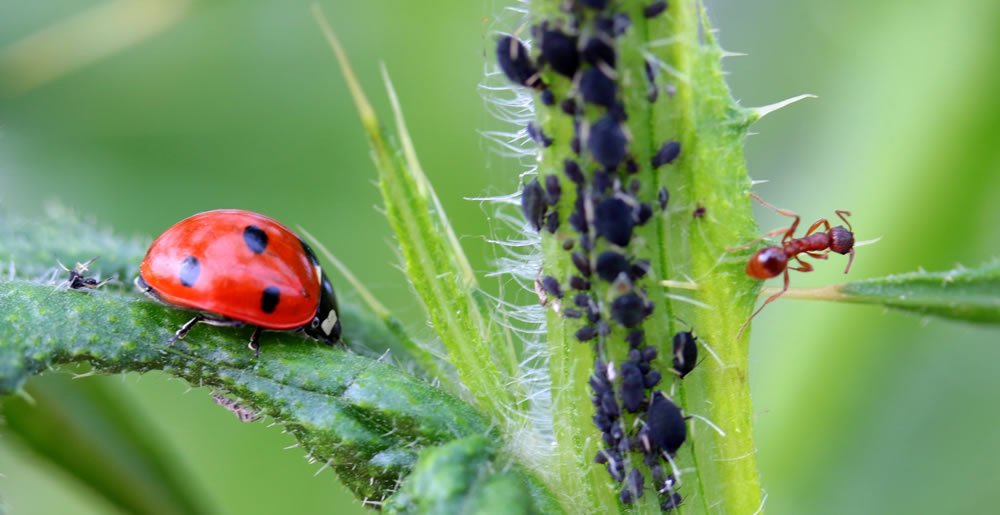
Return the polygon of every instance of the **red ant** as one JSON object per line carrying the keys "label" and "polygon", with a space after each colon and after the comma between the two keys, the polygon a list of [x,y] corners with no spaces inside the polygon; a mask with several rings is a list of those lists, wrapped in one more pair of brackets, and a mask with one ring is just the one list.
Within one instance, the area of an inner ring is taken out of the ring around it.
{"label": "red ant", "polygon": [[[813,271],[813,266],[801,260],[799,254],[804,254],[817,259],[827,259],[830,250],[843,255],[851,254],[844,273],[848,273],[855,257],[855,241],[851,225],[847,218],[852,213],[842,210],[834,211],[847,226],[832,227],[828,219],[821,219],[813,223],[803,238],[795,238],[794,234],[800,222],[800,217],[795,213],[778,208],[766,202],[751,192],[752,197],[763,205],[774,210],[780,214],[794,218],[793,224],[786,230],[775,231],[772,235],[784,233],[780,246],[767,246],[754,253],[747,264],[746,271],[749,276],[759,279],[769,279],[784,273],[784,284],[781,290],[767,299],[747,320],[740,329],[737,338],[741,337],[750,322],[764,307],[784,294],[789,288],[789,269],[804,272]],[[797,262],[799,266],[788,266],[792,258]],[[816,231],[821,227],[825,229],[820,232]]]}

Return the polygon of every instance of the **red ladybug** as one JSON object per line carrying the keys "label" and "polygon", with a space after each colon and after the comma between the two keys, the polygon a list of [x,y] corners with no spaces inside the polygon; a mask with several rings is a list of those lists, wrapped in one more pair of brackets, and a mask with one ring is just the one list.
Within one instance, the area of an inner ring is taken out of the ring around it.
{"label": "red ladybug", "polygon": [[259,354],[259,337],[262,330],[299,330],[318,340],[333,344],[340,340],[341,326],[334,291],[311,248],[289,229],[271,218],[247,210],[222,209],[197,214],[179,222],[160,235],[148,249],[135,282],[140,290],[162,303],[200,312],[179,329],[171,342],[183,338],[198,323],[226,326],[252,325],[256,327],[248,346]]}

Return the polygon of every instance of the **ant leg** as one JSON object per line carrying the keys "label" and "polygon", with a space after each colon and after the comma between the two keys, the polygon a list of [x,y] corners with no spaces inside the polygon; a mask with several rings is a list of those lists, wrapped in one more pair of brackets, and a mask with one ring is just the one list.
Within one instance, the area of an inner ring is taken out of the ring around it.
{"label": "ant leg", "polygon": [[830,224],[828,220],[824,218],[817,221],[811,225],[809,229],[804,236],[808,236],[814,233],[820,226],[824,226],[824,232],[828,232],[831,228]]}
{"label": "ant leg", "polygon": [[181,339],[185,338],[192,328],[199,323],[205,320],[204,315],[198,314],[180,327],[175,333],[174,337],[172,337],[168,343],[172,344]]}
{"label": "ant leg", "polygon": [[787,268],[784,273],[784,278],[783,287],[781,290],[770,297],[747,319],[741,327],[737,335],[737,341],[741,338],[743,334],[754,317],[758,315],[766,306],[780,297],[789,289],[789,274]]}
{"label": "ant leg", "polygon": [[844,221],[847,226],[848,230],[853,232],[853,228],[852,228],[851,224],[847,218],[847,216],[851,216],[851,212],[844,210],[836,210],[835,213]]}
{"label": "ant leg", "polygon": [[787,230],[783,239],[784,241],[792,238],[800,222],[800,216],[793,212],[779,208],[765,201],[752,192],[748,194],[764,206],[773,210],[782,215],[790,217],[794,219],[793,223]]}
{"label": "ant leg", "polygon": [[256,326],[251,336],[248,346],[249,349],[255,351],[257,358],[260,354],[260,347],[259,340],[262,329],[260,326]]}
{"label": "ant leg", "polygon": [[804,253],[815,259],[820,259],[824,260],[828,259],[828,257],[829,251],[815,252],[808,251]]}
{"label": "ant leg", "polygon": [[[795,256],[795,260],[799,263],[799,266],[795,267],[790,266],[786,269],[794,270],[802,272],[810,272],[814,270],[813,266],[810,263],[802,261],[798,256]],[[787,283],[786,288],[787,290]]]}
{"label": "ant leg", "polygon": [[736,252],[748,249],[752,247],[761,241],[787,232],[789,228],[780,228],[771,231],[762,236],[758,237],[743,245],[731,247],[725,247],[726,252]]}

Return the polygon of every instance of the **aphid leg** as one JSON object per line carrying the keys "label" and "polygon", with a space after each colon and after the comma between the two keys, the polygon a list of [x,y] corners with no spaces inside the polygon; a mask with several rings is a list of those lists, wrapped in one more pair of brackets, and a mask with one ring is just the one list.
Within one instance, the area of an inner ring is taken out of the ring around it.
{"label": "aphid leg", "polygon": [[[789,275],[787,267],[783,275],[784,276],[783,287],[781,290],[770,297],[747,319],[741,327],[737,335],[737,341],[741,338],[743,334],[754,317],[762,311],[766,306],[780,297],[789,289]],[[808,266],[807,262],[802,264]]]}
{"label": "aphid leg", "polygon": [[750,193],[750,196],[766,207],[771,209],[782,215],[794,218],[792,225],[787,230],[783,239],[784,241],[792,238],[800,222],[800,218],[798,214],[784,209],[779,208],[765,201],[754,193]]}
{"label": "aphid leg", "polygon": [[172,344],[186,336],[195,325],[205,320],[204,315],[198,314],[184,324],[176,331],[174,336],[167,343]]}
{"label": "aphid leg", "polygon": [[248,348],[254,351],[258,358],[260,354],[260,347],[259,340],[262,329],[260,326],[256,326],[251,336],[249,341]]}
{"label": "aphid leg", "polygon": [[847,218],[847,216],[851,216],[851,212],[844,210],[836,210],[835,212],[844,222],[847,226],[848,230],[853,231],[851,224]]}

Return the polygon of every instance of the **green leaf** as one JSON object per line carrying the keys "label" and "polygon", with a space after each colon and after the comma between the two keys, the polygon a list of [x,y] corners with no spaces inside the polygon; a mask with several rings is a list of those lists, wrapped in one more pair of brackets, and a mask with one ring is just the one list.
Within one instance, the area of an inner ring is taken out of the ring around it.
{"label": "green leaf", "polygon": [[[380,498],[394,489],[397,478],[407,472],[420,448],[471,434],[490,434],[487,422],[466,404],[386,364],[291,335],[265,333],[259,360],[245,348],[249,332],[201,326],[186,339],[173,345],[166,344],[173,332],[189,315],[151,302],[111,292],[60,291],[54,287],[16,280],[0,284],[0,394],[19,390],[27,378],[62,363],[86,362],[102,373],[161,369],[197,385],[216,386],[250,408],[273,417],[295,435],[314,459],[327,462],[359,497]],[[350,320],[345,318],[345,329],[351,327]]]}
{"label": "green leaf", "polygon": [[387,217],[399,244],[405,272],[418,295],[462,382],[483,411],[500,421],[511,417],[515,397],[507,386],[514,371],[508,368],[502,373],[497,363],[505,363],[500,357],[511,350],[502,348],[508,341],[500,337],[488,318],[475,276],[442,208],[418,161],[407,131],[400,106],[386,73],[385,81],[395,114],[400,151],[391,147],[376,115],[356,77],[346,54],[318,6],[314,6],[314,13],[336,57],[355,103],[371,148]]}
{"label": "green leaf", "polygon": [[49,375],[45,380],[30,383],[26,390],[33,403],[22,397],[10,397],[2,401],[5,433],[15,435],[20,443],[96,491],[123,512],[152,515],[204,514],[212,512],[203,500],[202,492],[186,475],[159,440],[155,428],[144,419],[141,410],[131,409],[127,400],[99,381],[71,379],[68,375]]}
{"label": "green leaf", "polygon": [[414,468],[413,472],[401,486],[400,490],[386,502],[384,509],[390,513],[410,513],[443,514],[461,513],[470,514],[503,513],[508,514],[557,513],[562,511],[530,478],[517,468],[508,468],[497,462],[496,448],[494,444],[482,436],[472,436],[435,448],[424,450]]}
{"label": "green leaf", "polygon": [[944,272],[916,272],[848,283],[835,288],[829,299],[845,302],[882,305],[891,308],[921,314],[985,324],[1000,324],[1000,262],[996,261],[973,269],[959,268]]}

